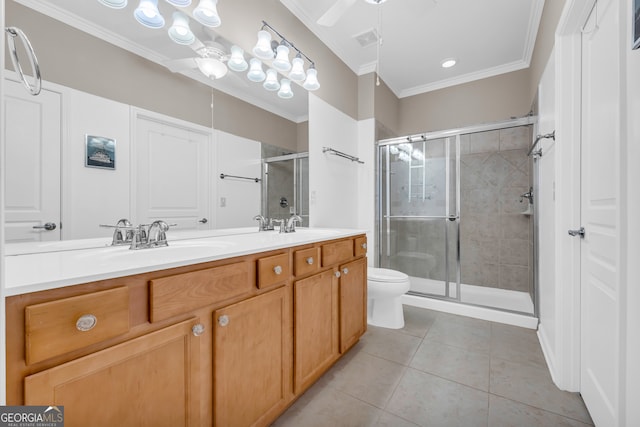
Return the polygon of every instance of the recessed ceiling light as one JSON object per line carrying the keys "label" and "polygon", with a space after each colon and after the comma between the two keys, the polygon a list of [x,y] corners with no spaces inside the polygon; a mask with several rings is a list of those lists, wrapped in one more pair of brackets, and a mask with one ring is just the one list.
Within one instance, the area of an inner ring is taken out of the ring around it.
{"label": "recessed ceiling light", "polygon": [[441,66],[444,68],[450,68],[456,65],[457,60],[453,58],[449,58],[442,61]]}

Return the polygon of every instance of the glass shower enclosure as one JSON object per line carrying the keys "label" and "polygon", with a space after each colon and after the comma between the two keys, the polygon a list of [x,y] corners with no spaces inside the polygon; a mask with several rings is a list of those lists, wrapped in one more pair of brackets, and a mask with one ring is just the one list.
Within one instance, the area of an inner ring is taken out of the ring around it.
{"label": "glass shower enclosure", "polygon": [[534,298],[532,210],[529,202],[533,198],[521,197],[527,192],[532,193],[531,160],[526,153],[531,140],[531,117],[500,123],[378,141],[377,194],[377,266],[405,272],[412,279],[409,294],[533,315]]}
{"label": "glass shower enclosure", "polygon": [[271,157],[263,158],[262,215],[268,218],[279,219],[285,219],[293,215],[299,215],[303,221],[299,226],[308,227],[309,223],[309,168],[308,153],[304,152]]}

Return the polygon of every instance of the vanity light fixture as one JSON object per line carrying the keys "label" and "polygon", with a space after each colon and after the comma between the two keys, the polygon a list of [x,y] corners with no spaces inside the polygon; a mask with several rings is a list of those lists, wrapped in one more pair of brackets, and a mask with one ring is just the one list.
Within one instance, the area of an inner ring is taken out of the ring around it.
{"label": "vanity light fixture", "polygon": [[455,58],[450,58],[443,60],[441,63],[442,68],[450,68],[454,66],[457,62]]}
{"label": "vanity light fixture", "polygon": [[157,29],[164,27],[165,21],[158,9],[157,0],[140,0],[139,6],[135,9],[134,14],[135,19],[141,24],[149,28]]}
{"label": "vanity light fixture", "polygon": [[193,11],[193,16],[197,21],[206,26],[211,27],[217,27],[221,25],[221,20],[217,11],[217,7],[216,7],[218,0],[200,0],[199,4]]}
{"label": "vanity light fixture", "polygon": [[108,7],[115,9],[121,9],[126,7],[128,3],[127,0],[98,0],[100,3]]}
{"label": "vanity light fixture", "polygon": [[249,70],[247,74],[247,78],[251,81],[256,82],[261,82],[265,80],[266,76],[264,72],[262,67],[262,63],[259,59],[255,58],[251,58],[250,62],[250,66]]}
{"label": "vanity light fixture", "polygon": [[279,90],[281,86],[278,80],[278,74],[276,70],[271,68],[266,71],[266,78],[263,84],[264,88],[269,91],[275,91]]}
{"label": "vanity light fixture", "polygon": [[173,13],[173,23],[168,32],[169,36],[175,43],[183,45],[190,45],[195,41],[195,37],[189,26],[189,20],[187,16],[181,12],[177,11]]}
{"label": "vanity light fixture", "polygon": [[291,82],[289,79],[283,78],[281,81],[281,85],[277,95],[281,98],[284,99],[289,99],[293,97],[294,95],[291,86]]}
{"label": "vanity light fixture", "polygon": [[237,45],[233,45],[230,49],[231,51],[231,55],[229,59],[227,64],[230,69],[237,72],[242,72],[247,70],[248,64],[244,56],[244,50]]}
{"label": "vanity light fixture", "polygon": [[[250,61],[247,78],[254,82],[264,82],[263,87],[270,91],[277,91],[279,98],[288,99],[293,98],[292,80],[308,91],[313,91],[320,88],[315,63],[289,40],[263,20],[262,26],[257,35],[257,41],[252,50],[254,57]],[[229,68],[235,71],[246,71],[246,64],[242,49],[234,45],[231,49],[231,56],[228,62]],[[289,54],[293,50],[296,54],[292,61],[289,61]],[[264,73],[262,60],[267,64],[268,72]],[[278,82],[278,73],[287,76]],[[280,43],[272,39],[272,33],[280,39]],[[305,72],[305,60],[309,62],[308,70]]]}

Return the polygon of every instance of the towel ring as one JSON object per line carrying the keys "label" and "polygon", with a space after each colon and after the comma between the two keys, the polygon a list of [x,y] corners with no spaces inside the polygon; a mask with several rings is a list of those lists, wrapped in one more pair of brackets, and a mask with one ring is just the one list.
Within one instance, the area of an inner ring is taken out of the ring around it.
{"label": "towel ring", "polygon": [[[8,27],[4,29],[9,35],[7,41],[10,49],[11,59],[15,70],[19,75],[22,82],[26,89],[34,96],[39,94],[41,90],[41,77],[40,70],[36,56],[32,46],[24,32],[16,27]],[[28,82],[20,64],[16,48],[15,39],[16,37],[20,38],[24,46],[34,73],[33,80],[33,85]]]}

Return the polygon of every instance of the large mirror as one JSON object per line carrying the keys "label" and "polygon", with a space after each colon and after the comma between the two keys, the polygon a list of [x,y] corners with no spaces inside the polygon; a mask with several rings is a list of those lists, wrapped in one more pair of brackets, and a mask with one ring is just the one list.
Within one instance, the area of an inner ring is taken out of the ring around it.
{"label": "large mirror", "polygon": [[[158,2],[159,11],[166,21],[164,30],[145,28],[132,17],[138,2],[130,1],[124,9],[109,8],[97,0],[7,0],[5,24],[22,28],[31,40],[41,66],[44,85],[40,96],[32,97],[18,83],[8,55],[5,59],[7,145],[6,242],[52,241],[110,236],[111,229],[98,227],[100,223],[112,224],[125,217],[139,222],[161,218],[177,223],[182,230],[240,227],[252,224],[251,218],[258,213],[275,216],[299,214],[308,221],[308,193],[305,189],[305,157],[308,141],[308,94],[301,84],[293,84],[294,98],[285,99],[246,78],[246,72],[230,71],[218,80],[205,76],[198,63],[201,58],[224,55],[225,62],[234,44],[229,35],[238,34],[240,24],[251,39],[261,27],[225,20],[225,10],[242,7],[233,1],[220,2],[218,10],[224,24],[214,30],[189,19],[196,41],[188,46],[175,43],[167,34],[178,9],[167,2]],[[259,185],[240,187],[241,178],[221,178],[221,174],[234,175],[244,172],[261,180]],[[176,202],[174,208],[165,205],[170,194]],[[184,12],[192,17],[196,1]],[[291,156],[290,167],[287,162],[278,156]],[[173,178],[177,176],[184,180],[183,187]],[[154,150],[148,149],[153,134]],[[245,39],[239,45],[248,50]],[[244,52],[246,62],[252,57]],[[110,160],[100,164],[100,157]]]}

